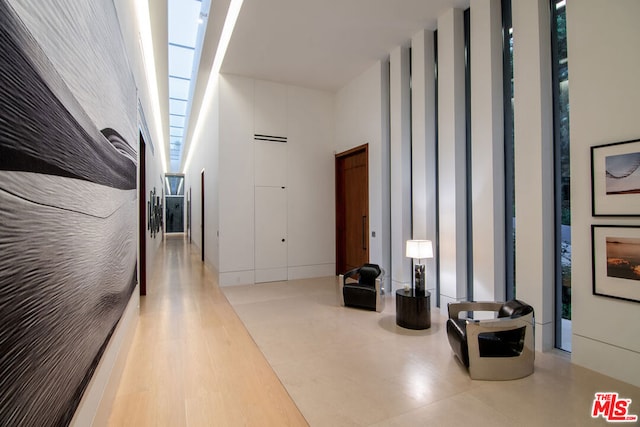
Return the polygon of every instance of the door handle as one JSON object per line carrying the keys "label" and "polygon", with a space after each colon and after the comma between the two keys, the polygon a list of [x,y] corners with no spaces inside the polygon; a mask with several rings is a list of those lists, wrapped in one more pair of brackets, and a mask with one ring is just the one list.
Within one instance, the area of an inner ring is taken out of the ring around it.
{"label": "door handle", "polygon": [[364,214],[362,217],[362,249],[365,250],[367,249],[366,242],[367,235],[366,230],[366,217]]}

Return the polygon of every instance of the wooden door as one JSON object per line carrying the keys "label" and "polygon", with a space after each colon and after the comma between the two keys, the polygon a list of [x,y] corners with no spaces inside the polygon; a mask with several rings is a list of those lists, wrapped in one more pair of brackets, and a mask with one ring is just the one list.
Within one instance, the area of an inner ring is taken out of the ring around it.
{"label": "wooden door", "polygon": [[146,145],[141,132],[139,134],[139,185],[138,190],[139,212],[139,243],[140,247],[139,270],[140,274],[139,281],[139,289],[140,295],[146,295],[146,237],[147,225],[149,222],[146,195],[147,197],[146,186]]}
{"label": "wooden door", "polygon": [[366,145],[336,155],[336,272],[340,274],[369,262],[369,224],[368,201],[368,146]]}
{"label": "wooden door", "polygon": [[205,174],[204,168],[201,172],[201,259],[204,263],[205,259],[205,178],[204,174]]}

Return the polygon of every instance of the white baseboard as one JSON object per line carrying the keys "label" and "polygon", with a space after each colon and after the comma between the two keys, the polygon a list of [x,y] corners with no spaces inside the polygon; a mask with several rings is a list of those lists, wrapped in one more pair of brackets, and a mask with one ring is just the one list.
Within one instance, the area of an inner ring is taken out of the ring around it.
{"label": "white baseboard", "polygon": [[[640,364],[640,353],[631,349],[627,349],[591,338],[573,334],[572,337],[572,348],[571,359],[572,363],[576,364],[633,385],[640,388],[640,372],[637,368]],[[640,413],[636,405],[634,415]],[[603,390],[606,391],[618,391],[616,390]],[[620,396],[626,398],[631,396]]]}
{"label": "white baseboard", "polygon": [[336,267],[335,263],[329,263],[327,264],[323,264],[303,266],[292,266],[288,267],[288,280],[294,280],[312,278],[320,277],[335,276],[336,272]]}
{"label": "white baseboard", "polygon": [[218,278],[219,282],[219,286],[230,286],[251,284],[255,283],[255,274],[254,270],[248,270],[246,271],[220,272]]}

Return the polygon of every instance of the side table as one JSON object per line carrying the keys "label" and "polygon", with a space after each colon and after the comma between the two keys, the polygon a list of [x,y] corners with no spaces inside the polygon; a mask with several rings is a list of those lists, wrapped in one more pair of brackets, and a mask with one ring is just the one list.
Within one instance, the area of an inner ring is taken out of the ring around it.
{"label": "side table", "polygon": [[396,290],[396,324],[404,328],[418,330],[431,328],[430,291],[418,292],[414,289],[410,289],[406,291],[403,289]]}

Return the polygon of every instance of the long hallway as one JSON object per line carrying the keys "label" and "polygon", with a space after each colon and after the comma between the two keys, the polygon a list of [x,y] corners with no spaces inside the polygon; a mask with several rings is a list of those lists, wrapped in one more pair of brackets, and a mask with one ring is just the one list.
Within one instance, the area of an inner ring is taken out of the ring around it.
{"label": "long hallway", "polygon": [[205,267],[184,237],[180,235],[165,237],[158,252],[147,286],[147,295],[140,298],[140,316],[109,421],[110,426],[220,426],[257,425],[266,426],[307,425],[306,421],[219,288],[215,276]]}

